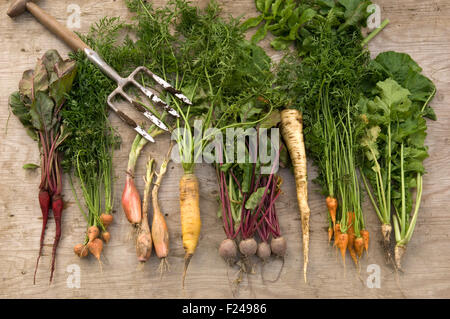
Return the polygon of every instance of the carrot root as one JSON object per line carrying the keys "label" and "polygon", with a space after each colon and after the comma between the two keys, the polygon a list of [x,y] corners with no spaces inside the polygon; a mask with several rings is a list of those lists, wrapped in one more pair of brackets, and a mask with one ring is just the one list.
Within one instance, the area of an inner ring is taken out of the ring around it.
{"label": "carrot root", "polygon": [[368,231],[364,229],[365,230],[361,230],[360,233],[363,239],[364,244],[364,248],[366,252],[368,252],[369,246],[369,244],[370,236]]}
{"label": "carrot root", "polygon": [[182,284],[184,288],[184,285],[186,273],[191,259],[196,249],[200,235],[201,224],[199,202],[199,186],[197,177],[191,173],[185,173],[180,180],[180,211],[182,231],[182,236],[183,246],[185,250],[185,265],[182,280]]}
{"label": "carrot root", "polygon": [[185,258],[184,268],[182,278],[182,285],[183,289],[185,285],[185,280],[187,272],[190,263],[191,257],[192,259],[193,254],[186,254],[184,260]]}
{"label": "carrot root", "polygon": [[364,239],[361,237],[355,239],[354,244],[355,251],[359,259],[360,259],[363,253],[364,249]]}
{"label": "carrot root", "polygon": [[334,242],[333,247],[337,247],[338,243],[338,240],[341,233],[340,228],[340,224],[336,224],[335,226],[334,233]]}
{"label": "carrot root", "polygon": [[338,203],[336,198],[329,196],[326,198],[326,202],[330,217],[334,226],[336,223],[336,215]]}
{"label": "carrot root", "polygon": [[328,229],[328,241],[329,245],[331,242],[332,237],[333,239],[333,229],[334,228],[330,227]]}
{"label": "carrot root", "polygon": [[345,266],[345,255],[348,245],[348,234],[344,233],[341,233],[339,236],[337,246],[340,250],[344,266]]}
{"label": "carrot root", "polygon": [[103,212],[100,216],[100,220],[102,224],[105,228],[108,228],[109,226],[113,221],[113,215],[104,213]]}

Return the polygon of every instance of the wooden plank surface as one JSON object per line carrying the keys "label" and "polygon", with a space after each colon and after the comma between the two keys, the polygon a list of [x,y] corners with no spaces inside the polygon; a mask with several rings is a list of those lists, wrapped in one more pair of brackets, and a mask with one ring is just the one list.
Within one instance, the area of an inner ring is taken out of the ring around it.
{"label": "wooden plank surface", "polygon": [[[137,266],[133,244],[130,240],[130,227],[121,210],[120,197],[124,181],[127,156],[134,134],[112,114],[111,121],[123,137],[123,146],[115,155],[115,221],[111,228],[112,241],[105,247],[102,272],[94,259],[80,260],[71,252],[74,245],[82,240],[86,224],[76,206],[67,181],[64,186],[64,198],[68,205],[63,217],[63,235],[58,251],[54,283],[49,287],[48,280],[54,229],[53,218],[49,221],[44,250],[35,286],[32,281],[42,219],[37,199],[38,172],[23,171],[22,165],[29,162],[38,162],[38,150],[15,117],[9,118],[8,97],[16,88],[23,71],[33,66],[37,58],[52,47],[65,54],[69,49],[35,21],[28,13],[13,20],[4,15],[11,1],[3,1],[0,5],[0,107],[0,298],[162,298],[233,298],[228,277],[233,278],[235,270],[228,270],[216,251],[224,235],[220,222],[216,217],[217,185],[212,167],[200,165],[197,170],[200,181],[201,209],[203,224],[199,246],[190,266],[185,290],[181,290],[181,275],[183,264],[178,199],[178,182],[182,172],[178,165],[170,164],[168,174],[161,188],[160,197],[170,232],[171,250],[170,260],[171,270],[161,281],[157,270],[158,262],[155,256],[142,268]],[[438,117],[438,121],[429,123],[427,142],[431,156],[426,160],[427,174],[424,178],[423,202],[415,233],[404,261],[405,273],[396,278],[392,270],[385,266],[380,243],[379,223],[372,208],[365,202],[364,209],[368,226],[373,238],[369,257],[363,260],[359,276],[348,258],[345,272],[326,240],[326,207],[316,185],[309,183],[310,205],[312,211],[309,280],[305,285],[302,274],[301,233],[293,179],[289,171],[283,170],[281,174],[285,181],[282,195],[277,205],[282,230],[288,241],[286,261],[279,281],[272,284],[263,284],[258,267],[255,274],[241,283],[238,297],[279,298],[385,298],[450,298],[450,225],[447,200],[450,196],[450,113],[447,106],[450,101],[450,34],[450,3],[445,0],[404,0],[400,1],[376,0],[382,9],[382,18],[389,18],[391,23],[370,45],[373,53],[389,50],[407,52],[422,66],[426,75],[432,78],[437,86],[437,95],[432,104]],[[63,0],[57,1],[41,0],[40,5],[65,24],[69,14],[66,10],[71,3],[81,6],[81,28],[76,31],[86,32],[90,24],[105,15],[130,18],[123,1]],[[224,12],[248,17],[256,15],[253,0],[223,0]],[[164,137],[145,149],[138,164],[137,175],[143,176],[145,157],[152,155],[160,161],[168,145],[168,138]],[[366,267],[379,264],[381,276],[381,288],[368,288],[366,281],[369,275]],[[70,288],[67,284],[69,265],[79,265],[81,272],[81,288]],[[280,266],[279,260],[264,266],[267,279],[273,278]],[[315,171],[309,163],[309,180],[314,179]],[[138,188],[143,191],[143,179],[137,178]],[[203,7],[207,1],[194,1]],[[153,1],[158,5],[166,1]],[[271,51],[275,58],[280,57]]]}

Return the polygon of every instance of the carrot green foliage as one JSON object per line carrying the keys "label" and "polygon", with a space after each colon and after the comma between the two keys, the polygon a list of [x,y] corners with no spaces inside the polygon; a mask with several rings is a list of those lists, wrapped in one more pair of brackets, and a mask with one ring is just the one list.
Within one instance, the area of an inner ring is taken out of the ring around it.
{"label": "carrot green foliage", "polygon": [[[87,221],[87,227],[96,226],[102,231],[106,231],[99,218],[101,213],[111,214],[113,207],[113,170],[112,165],[113,151],[120,143],[119,137],[112,128],[108,120],[109,111],[106,102],[107,97],[115,87],[114,83],[110,80],[94,65],[81,52],[71,54],[77,63],[78,71],[72,92],[68,95],[66,107],[62,111],[64,124],[70,134],[63,148],[64,156],[63,166],[69,174],[72,187],[74,187],[73,176],[81,189],[83,203],[75,196],[79,207]],[[119,55],[114,55],[110,52],[115,43],[119,25],[117,19],[105,19],[91,27],[90,33],[82,38],[94,49],[98,51],[110,65],[124,76],[129,70],[128,60]],[[123,49],[119,52],[123,55],[127,49]],[[88,243],[87,234],[84,243]]]}

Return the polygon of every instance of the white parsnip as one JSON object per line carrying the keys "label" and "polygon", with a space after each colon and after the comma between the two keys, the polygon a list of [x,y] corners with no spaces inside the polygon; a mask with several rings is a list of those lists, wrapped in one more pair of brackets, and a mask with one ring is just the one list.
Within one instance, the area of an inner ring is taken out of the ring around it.
{"label": "white parsnip", "polygon": [[303,239],[304,277],[305,283],[307,279],[307,272],[309,249],[309,231],[310,209],[308,203],[307,180],[307,163],[303,132],[302,114],[298,110],[292,109],[286,109],[281,112],[281,133],[288,149],[293,167],[297,197],[301,218]]}

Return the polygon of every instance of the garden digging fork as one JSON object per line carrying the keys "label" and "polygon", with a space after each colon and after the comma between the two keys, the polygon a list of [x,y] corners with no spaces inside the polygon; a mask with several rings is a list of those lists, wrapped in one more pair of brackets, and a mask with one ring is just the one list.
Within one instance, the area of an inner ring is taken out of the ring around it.
{"label": "garden digging fork", "polygon": [[43,10],[31,0],[16,0],[11,5],[7,13],[11,17],[15,17],[28,10],[36,19],[53,33],[65,42],[72,50],[76,51],[80,50],[84,52],[89,60],[101,69],[103,73],[116,82],[118,86],[107,98],[107,104],[124,122],[149,141],[154,142],[154,139],[140,126],[132,119],[116,107],[113,102],[114,98],[119,95],[121,96],[158,127],[164,130],[168,131],[167,127],[160,119],[125,92],[124,88],[129,85],[135,86],[146,96],[150,99],[155,106],[163,107],[172,116],[179,117],[178,113],[149,89],[141,85],[134,77],[140,72],[143,72],[150,76],[162,89],[168,92],[187,104],[192,105],[191,101],[179,91],[174,88],[164,80],[143,66],[138,67],[126,78],[122,77],[110,66],[102,59],[98,53],[93,50],[79,38],[76,34],[59,23],[58,21]]}

